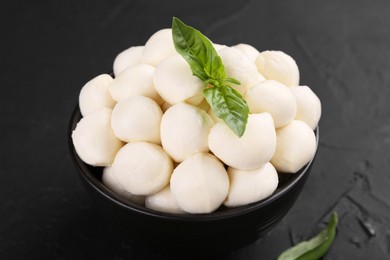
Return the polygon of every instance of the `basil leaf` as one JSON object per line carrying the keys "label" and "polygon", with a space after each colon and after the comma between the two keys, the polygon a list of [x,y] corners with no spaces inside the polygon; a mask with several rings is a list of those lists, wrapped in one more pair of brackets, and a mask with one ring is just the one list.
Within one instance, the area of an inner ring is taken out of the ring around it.
{"label": "basil leaf", "polygon": [[212,108],[216,116],[224,120],[224,121],[234,132],[234,133],[240,137],[244,134],[247,122],[249,111],[248,105],[239,93],[231,87],[226,85],[219,87],[213,87],[204,89],[203,93],[206,99]]}
{"label": "basil leaf", "polygon": [[307,241],[302,242],[291,248],[283,252],[278,258],[278,260],[307,260],[318,259],[324,255],[325,255],[328,250],[332,244],[335,237],[338,220],[337,214],[335,211],[332,215],[326,228],[321,231],[318,235],[311,239]]}
{"label": "basil leaf", "polygon": [[210,41],[200,32],[192,27],[185,25],[182,21],[175,17],[172,19],[172,35],[175,48],[178,53],[182,55],[184,59],[188,62],[194,75],[201,79],[203,82],[211,78],[220,82],[226,78],[225,70],[222,61]]}
{"label": "basil leaf", "polygon": [[236,79],[232,78],[226,78],[225,81],[226,82],[232,83],[238,85],[242,84]]}

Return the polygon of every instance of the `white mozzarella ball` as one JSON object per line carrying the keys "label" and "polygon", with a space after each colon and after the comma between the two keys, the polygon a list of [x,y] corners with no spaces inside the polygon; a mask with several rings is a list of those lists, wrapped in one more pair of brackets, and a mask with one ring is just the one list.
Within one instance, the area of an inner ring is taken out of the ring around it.
{"label": "white mozzarella ball", "polygon": [[256,48],[248,44],[241,43],[234,46],[233,47],[239,50],[248,58],[254,63],[255,63],[257,57],[260,53]]}
{"label": "white mozzarella ball", "polygon": [[173,165],[172,161],[163,149],[157,145],[145,142],[133,142],[127,144],[120,149],[116,156],[112,165],[114,175],[120,185],[127,191],[136,195],[149,195],[154,194],[163,189],[169,182],[170,177],[173,170]]}
{"label": "white mozzarella ball", "polygon": [[297,110],[297,106],[294,95],[291,93],[290,89],[281,83],[273,80],[265,80],[267,81],[260,82],[256,84],[251,88],[248,91],[246,95],[246,100],[249,107],[250,113],[257,113],[266,112],[270,113],[274,121],[275,127],[278,128],[288,124],[293,121]]}
{"label": "white mozzarella ball", "polygon": [[104,168],[102,176],[102,183],[109,189],[118,195],[125,200],[133,202],[139,205],[144,205],[145,201],[145,196],[135,195],[128,192],[119,184],[115,177],[113,173],[113,168],[110,166]]}
{"label": "white mozzarella ball", "polygon": [[[203,97],[202,91],[204,84],[200,79],[192,75],[190,67],[181,55],[175,55],[166,59],[157,66],[154,74],[153,81],[156,89],[160,96],[167,102],[171,104],[175,104],[186,101],[189,103],[196,105],[202,101]],[[192,103],[190,98],[193,98]]]}
{"label": "white mozzarella ball", "polygon": [[229,193],[227,198],[223,204],[228,207],[233,207],[250,204],[264,199],[271,195],[276,189],[279,181],[277,171],[271,163],[266,163],[265,165],[255,170],[247,171],[240,170],[230,167],[228,169],[230,184]]}
{"label": "white mozzarella ball", "polygon": [[199,152],[206,152],[209,150],[208,145],[208,137],[210,130],[214,123],[208,114],[203,110],[197,107],[184,103],[179,103],[169,108],[164,114],[161,121],[161,139],[162,145],[167,153],[177,162],[180,162],[192,155]]}
{"label": "white mozzarella ball", "polygon": [[218,53],[221,58],[224,65],[227,76],[237,79],[241,84],[239,85],[233,84],[229,84],[234,88],[242,95],[245,96],[246,90],[256,83],[265,79],[258,71],[255,64],[248,58],[239,50],[232,47],[228,47],[220,50]]}
{"label": "white mozzarella ball", "polygon": [[145,141],[159,144],[161,143],[160,136],[160,124],[163,113],[161,109],[156,102],[149,98],[142,96],[131,96],[117,103],[117,104],[114,108],[112,114],[111,125],[114,132],[117,137],[125,142],[140,141]]}
{"label": "white mozzarella ball", "polygon": [[72,133],[72,138],[75,149],[79,157],[87,164],[95,166],[109,166],[113,161],[116,154],[123,144],[115,135],[111,127],[111,116],[112,110],[108,108],[102,108],[94,112],[90,113],[81,119]]}
{"label": "white mozzarella ball", "polygon": [[142,63],[141,58],[142,53],[144,48],[144,46],[135,46],[127,49],[118,54],[115,59],[113,65],[113,72],[116,77],[119,73],[132,66],[135,65]]}
{"label": "white mozzarella ball", "polygon": [[146,197],[145,206],[148,208],[159,211],[163,212],[172,213],[185,213],[179,206],[176,200],[172,194],[171,190],[169,185],[162,190],[155,194]]}
{"label": "white mozzarella ball", "polygon": [[267,79],[272,79],[280,82],[289,87],[299,85],[299,80],[300,76],[298,67],[295,61],[292,57],[281,51],[262,51],[258,56],[256,60],[256,65],[260,73]]}
{"label": "white mozzarella ball", "polygon": [[228,46],[220,44],[214,43],[213,42],[213,46],[216,51],[218,51],[224,48],[228,47]]}
{"label": "white mozzarella ball", "polygon": [[277,145],[276,150],[271,162],[278,171],[288,173],[296,173],[314,157],[317,148],[316,139],[313,131],[307,124],[299,120],[295,120],[284,127],[277,129]]}
{"label": "white mozzarella ball", "polygon": [[175,49],[172,37],[172,29],[162,29],[153,34],[148,40],[145,45],[144,49],[142,53],[142,60],[143,62],[151,65],[156,66],[162,61],[166,58],[177,53]]}
{"label": "white mozzarella ball", "polygon": [[107,74],[101,74],[88,82],[84,85],[80,92],[79,97],[79,105],[81,113],[84,116],[101,108],[105,107],[110,108],[114,107],[115,102],[112,98],[109,92],[108,87],[113,80],[111,76]]}
{"label": "white mozzarella ball", "polygon": [[229,181],[227,173],[222,163],[212,155],[204,153],[198,153],[188,158],[176,167],[171,177],[171,191],[180,207],[185,211],[191,213],[209,213],[217,209],[223,202],[228,194],[229,186]]}
{"label": "white mozzarella ball", "polygon": [[153,66],[145,64],[139,64],[130,67],[121,72],[113,81],[109,86],[110,93],[114,100],[118,102],[130,96],[137,95],[141,95],[155,100],[158,104],[162,104],[163,102],[161,98],[158,94],[154,87],[153,80],[153,76],[155,69]]}
{"label": "white mozzarella ball", "polygon": [[297,107],[296,119],[303,121],[307,124],[314,130],[317,126],[321,116],[321,104],[320,100],[314,92],[307,86],[298,86],[290,88],[291,92],[292,92],[296,99]]}
{"label": "white mozzarella ball", "polygon": [[275,152],[276,144],[276,136],[274,124],[271,115],[268,113],[263,113],[259,114],[249,114],[245,132],[240,138],[223,122],[216,123],[210,132],[209,139],[209,146],[211,151],[222,161],[229,166],[243,170],[252,170],[260,167],[270,160]]}

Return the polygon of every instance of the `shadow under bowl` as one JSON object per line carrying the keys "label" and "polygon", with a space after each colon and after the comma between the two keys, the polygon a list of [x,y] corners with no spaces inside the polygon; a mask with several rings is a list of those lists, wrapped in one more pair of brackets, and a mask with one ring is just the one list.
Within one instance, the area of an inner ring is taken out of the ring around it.
{"label": "shadow under bowl", "polygon": [[[303,187],[311,169],[314,158],[298,172],[294,174],[287,174],[279,173],[279,185],[273,194],[265,199],[248,205],[232,208],[220,207],[217,211],[207,214],[174,214],[155,211],[123,199],[102,184],[101,179],[103,168],[90,166],[83,162],[76,153],[72,140],[71,135],[82,115],[77,105],[72,114],[68,131],[68,141],[71,156],[82,182],[104,216],[115,225],[119,225],[121,231],[127,234],[130,240],[141,242],[156,249],[182,251],[217,253],[230,251],[247,245],[263,236],[280,222],[295,202]],[[315,132],[318,148],[319,130],[317,126]]]}

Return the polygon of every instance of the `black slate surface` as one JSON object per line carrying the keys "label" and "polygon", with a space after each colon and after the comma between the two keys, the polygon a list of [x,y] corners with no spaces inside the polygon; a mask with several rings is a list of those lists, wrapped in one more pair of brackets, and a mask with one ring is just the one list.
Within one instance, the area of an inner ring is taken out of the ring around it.
{"label": "black slate surface", "polygon": [[[287,247],[318,232],[332,211],[339,212],[340,222],[335,242],[325,259],[390,259],[390,109],[387,101],[390,97],[390,2],[377,0],[285,1],[156,1],[152,0],[138,1],[72,1],[7,1],[0,5],[0,64],[1,72],[0,117],[1,121],[0,148],[0,259],[170,259],[171,257],[148,250],[143,246],[130,241],[103,219],[82,187],[68,154],[66,129],[71,112],[77,102],[79,89],[92,77],[110,70],[116,54],[132,45],[143,45],[150,35],[159,29],[170,26],[172,16],[176,16],[199,29],[215,42],[231,45],[243,42],[251,44],[260,50],[273,49],[285,51],[296,59],[301,73],[301,83],[310,86],[321,99],[323,109],[319,153],[310,177],[298,201],[280,224],[265,237],[255,243],[237,251],[228,253],[219,259],[274,259]],[[191,257],[189,253],[177,259],[185,259]]]}

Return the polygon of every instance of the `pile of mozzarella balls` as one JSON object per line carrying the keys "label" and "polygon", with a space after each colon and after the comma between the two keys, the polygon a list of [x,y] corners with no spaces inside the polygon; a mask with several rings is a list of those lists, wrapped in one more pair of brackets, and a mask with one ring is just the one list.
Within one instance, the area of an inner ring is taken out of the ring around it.
{"label": "pile of mozzarella balls", "polygon": [[317,147],[314,131],[321,115],[321,102],[308,86],[299,86],[299,72],[296,62],[288,55],[280,51],[259,51],[247,44],[240,44],[230,47],[218,44],[213,44],[223,62],[227,76],[237,79],[242,85],[232,85],[247,101],[250,112],[244,135],[240,138],[221,120],[215,116],[203,96],[204,83],[192,74],[190,67],[174,48],[171,29],[162,29],[151,36],[144,46],[129,47],[117,56],[113,64],[114,78],[107,74],[98,75],[84,85],[79,95],[79,104],[82,117],[72,134],[73,144],[78,155],[86,163],[93,166],[104,167],[102,179],[103,184],[122,198],[161,212],[198,214],[213,212],[222,206],[233,207],[254,203],[271,195],[278,186],[278,173],[295,173],[313,158]]}

